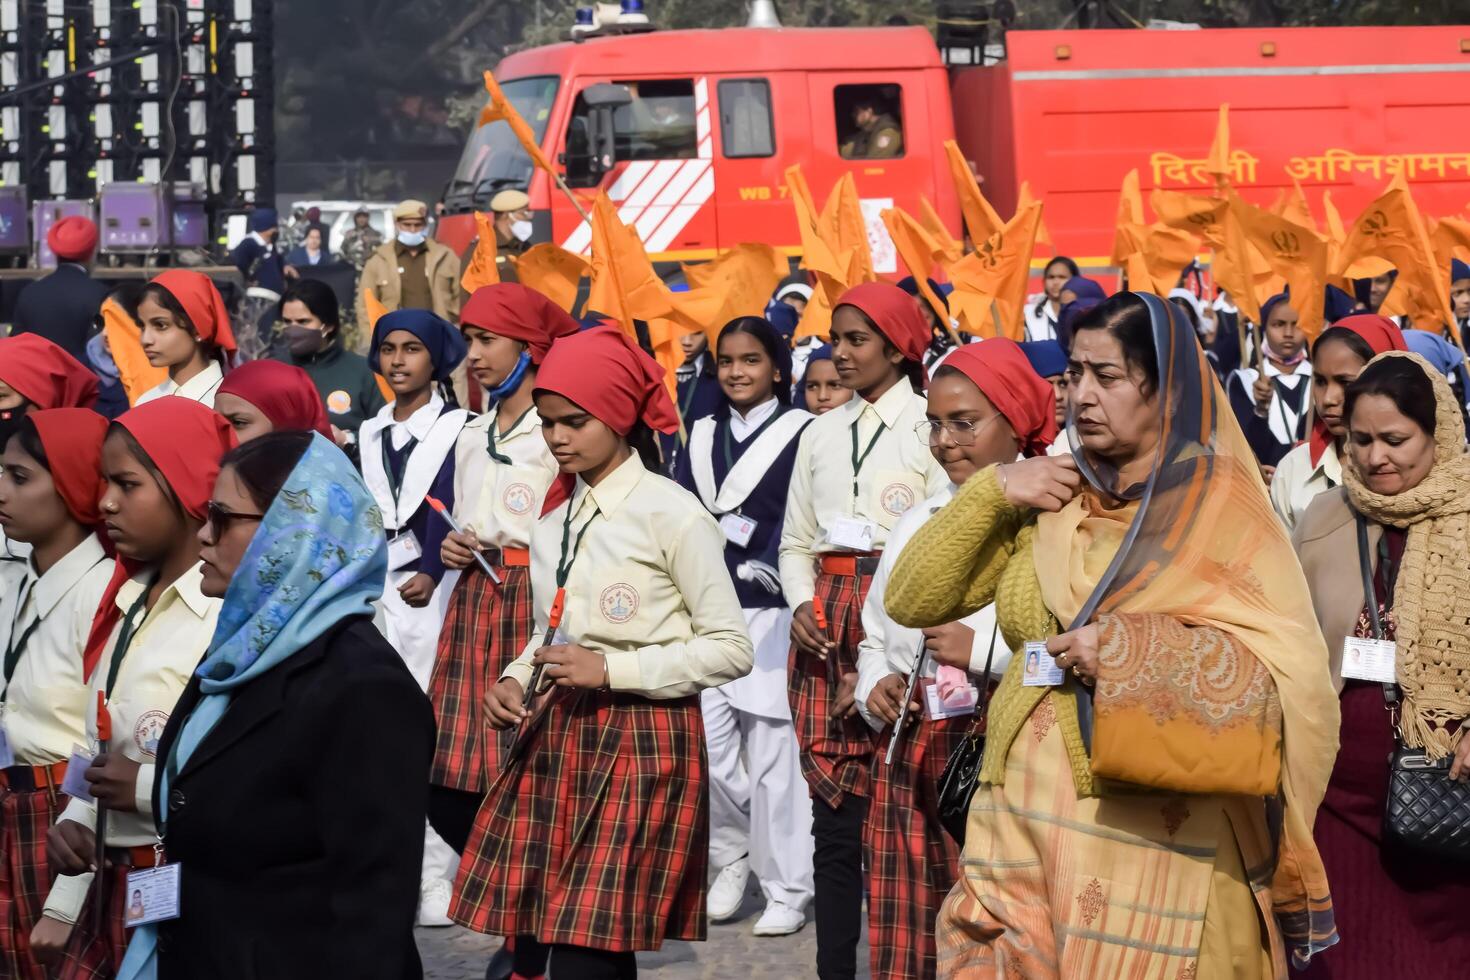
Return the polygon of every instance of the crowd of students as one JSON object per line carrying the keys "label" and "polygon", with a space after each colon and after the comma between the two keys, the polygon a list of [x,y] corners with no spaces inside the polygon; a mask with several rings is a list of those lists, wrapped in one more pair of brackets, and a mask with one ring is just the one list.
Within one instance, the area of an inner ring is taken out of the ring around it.
{"label": "crowd of students", "polygon": [[[1408,751],[1449,788],[1470,782],[1470,662],[1464,361],[1453,343],[1350,305],[1309,345],[1288,296],[1266,302],[1258,331],[1240,329],[1227,297],[1107,292],[1057,257],[1026,314],[1027,342],[995,338],[953,346],[913,282],[859,284],[836,298],[827,338],[793,341],[811,287],[785,284],[764,312],[688,338],[676,384],[623,327],[593,315],[581,322],[528,286],[499,282],[470,294],[456,325],[423,308],[379,317],[366,359],[392,397],[348,432],[302,366],[235,360],[227,310],[207,277],[164,271],[136,297],[134,327],[159,380],[111,423],[93,412],[98,379],[64,349],[34,336],[0,338],[0,644],[5,651],[0,703],[0,976],[41,978],[418,976],[412,924],[458,924],[504,938],[513,977],[634,977],[637,954],[737,915],[754,874],[765,904],[753,933],[783,937],[815,920],[818,977],[854,977],[865,922],[871,977],[1285,976],[1288,962],[1316,977],[1452,976],[1468,954],[1462,845],[1398,835],[1383,818],[1395,759]],[[304,362],[326,352],[336,312],[309,290],[287,294],[280,311]],[[462,364],[491,407],[475,416],[456,405],[449,378]],[[1470,268],[1455,264],[1455,300],[1470,315]]]}

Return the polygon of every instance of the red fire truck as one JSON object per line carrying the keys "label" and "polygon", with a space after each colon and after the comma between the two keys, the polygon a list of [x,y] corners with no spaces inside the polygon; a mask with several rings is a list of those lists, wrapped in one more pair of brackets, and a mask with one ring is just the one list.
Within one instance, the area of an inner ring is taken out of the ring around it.
{"label": "red fire truck", "polygon": [[[903,274],[877,214],[895,204],[915,213],[926,196],[955,233],[960,230],[958,205],[940,145],[955,137],[985,180],[985,191],[1002,215],[1010,214],[1022,178],[1046,203],[1045,217],[1056,249],[1090,267],[1106,266],[1121,178],[1137,167],[1144,188],[1207,189],[1202,166],[1221,103],[1230,103],[1236,185],[1264,204],[1299,180],[1319,218],[1323,188],[1348,221],[1402,169],[1426,214],[1457,214],[1470,206],[1470,27],[1010,32],[1003,62],[983,67],[947,68],[931,35],[919,26],[839,29],[752,28],[658,32],[589,38],[515,53],[496,66],[497,78],[581,200],[605,189],[658,263],[702,259],[742,241],[769,241],[796,255],[798,237],[783,171],[799,162],[819,202],[843,171],[855,174],[880,272]],[[466,249],[475,231],[471,214],[504,187],[524,188],[532,198],[534,237],[585,253],[591,236],[585,223],[544,172],[534,172],[507,125],[494,123],[474,130],[447,190],[437,236],[456,250]],[[886,159],[854,159],[841,148],[855,135],[854,109],[871,104],[901,130],[901,153]]]}

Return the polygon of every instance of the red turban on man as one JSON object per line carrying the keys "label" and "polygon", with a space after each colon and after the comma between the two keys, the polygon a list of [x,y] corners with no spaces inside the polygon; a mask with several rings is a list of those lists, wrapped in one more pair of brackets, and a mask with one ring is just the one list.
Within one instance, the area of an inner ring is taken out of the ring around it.
{"label": "red turban on man", "polygon": [[47,244],[59,261],[84,262],[92,257],[98,242],[98,230],[94,222],[84,216],[68,216],[52,225],[47,234]]}

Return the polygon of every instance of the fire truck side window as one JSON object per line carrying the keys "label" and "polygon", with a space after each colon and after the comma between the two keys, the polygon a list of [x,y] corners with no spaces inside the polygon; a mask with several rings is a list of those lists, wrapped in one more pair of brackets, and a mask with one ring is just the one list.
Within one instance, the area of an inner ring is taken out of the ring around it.
{"label": "fire truck side window", "polygon": [[723,153],[726,158],[770,157],[775,154],[774,133],[769,82],[765,79],[736,79],[719,81],[717,89],[718,93]]}
{"label": "fire truck side window", "polygon": [[[630,80],[618,79],[615,83],[625,86],[632,96],[632,102],[613,111],[616,161],[691,159],[696,157],[698,145],[693,79]],[[572,186],[595,186],[600,176],[593,171],[590,158],[588,108],[580,94],[574,104],[566,139],[567,182]]]}
{"label": "fire truck side window", "polygon": [[854,84],[836,86],[834,90],[834,108],[837,126],[839,155],[845,159],[881,159],[901,157],[904,153],[904,140],[900,86],[892,84]]}

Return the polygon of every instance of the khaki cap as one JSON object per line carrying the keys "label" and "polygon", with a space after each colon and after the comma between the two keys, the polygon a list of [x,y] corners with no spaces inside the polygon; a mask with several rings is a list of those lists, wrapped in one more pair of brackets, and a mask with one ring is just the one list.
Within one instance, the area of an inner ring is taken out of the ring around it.
{"label": "khaki cap", "polygon": [[413,218],[427,218],[428,208],[424,202],[417,200],[409,199],[401,202],[394,208],[393,215],[394,219]]}
{"label": "khaki cap", "polygon": [[517,211],[530,207],[530,200],[527,194],[520,190],[514,189],[507,189],[499,192],[491,199],[490,206],[492,211],[498,213],[508,213]]}

